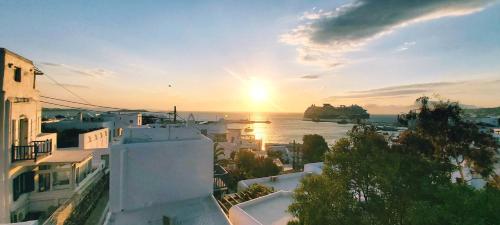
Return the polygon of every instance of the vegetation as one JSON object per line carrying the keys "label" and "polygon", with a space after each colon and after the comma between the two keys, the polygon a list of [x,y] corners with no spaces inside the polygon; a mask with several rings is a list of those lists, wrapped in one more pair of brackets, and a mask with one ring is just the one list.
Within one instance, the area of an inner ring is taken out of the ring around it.
{"label": "vegetation", "polygon": [[252,199],[267,195],[274,192],[274,190],[272,187],[268,187],[261,184],[252,184],[245,190],[245,194],[249,195]]}
{"label": "vegetation", "polygon": [[366,125],[356,126],[348,133],[348,137],[341,139],[326,153],[323,174],[304,177],[294,194],[294,201],[288,209],[297,219],[289,223],[299,225],[327,224],[331,225],[340,224],[400,225],[407,224],[411,225],[499,224],[499,215],[496,208],[500,205],[500,190],[496,188],[493,180],[485,189],[475,190],[462,183],[453,183],[451,179],[452,172],[463,169],[463,166],[469,166],[479,173],[488,177],[491,173],[490,169],[495,161],[490,156],[492,148],[496,147],[489,142],[489,137],[476,131],[475,127],[459,118],[461,110],[456,103],[446,102],[438,102],[429,107],[427,98],[419,98],[421,108],[401,117],[403,122],[407,122],[413,129],[402,135],[399,142],[390,146],[382,136],[376,133],[374,128]]}
{"label": "vegetation", "polygon": [[308,163],[319,162],[324,160],[324,154],[329,150],[328,145],[325,140],[321,135],[315,134],[311,134],[309,135],[304,135],[303,138],[303,143],[301,147],[303,164],[304,163]]}
{"label": "vegetation", "polygon": [[230,162],[230,160],[224,158],[225,156],[224,148],[220,147],[219,146],[218,142],[215,142],[213,146],[214,164],[217,164],[221,166],[227,166]]}
{"label": "vegetation", "polygon": [[252,152],[248,150],[241,150],[233,155],[234,161],[236,168],[230,169],[228,171],[228,184],[227,184],[230,189],[235,190],[237,185],[237,182],[241,180],[256,178],[270,176],[278,175],[282,169],[274,163],[272,158],[258,157]]}
{"label": "vegetation", "polygon": [[468,167],[476,173],[480,174],[484,177],[488,177],[492,173],[494,164],[496,161],[495,157],[497,146],[495,139],[489,134],[481,132],[478,127],[474,123],[463,120],[463,111],[457,102],[442,101],[430,103],[428,97],[422,97],[416,100],[420,107],[418,111],[411,111],[407,114],[400,116],[399,121],[406,125],[410,125],[412,135],[429,141],[432,145],[433,149],[429,148],[425,149],[426,156],[432,159],[447,163],[451,157],[460,174],[462,180],[465,180],[464,167]]}
{"label": "vegetation", "polygon": [[276,151],[268,150],[267,152],[267,156],[271,158],[278,159],[283,163],[289,163],[288,157],[286,157],[282,151]]}

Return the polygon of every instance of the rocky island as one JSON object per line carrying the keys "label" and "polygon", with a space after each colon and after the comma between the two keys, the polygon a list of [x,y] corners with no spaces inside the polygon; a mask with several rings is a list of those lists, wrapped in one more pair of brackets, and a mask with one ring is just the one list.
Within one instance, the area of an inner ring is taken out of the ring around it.
{"label": "rocky island", "polygon": [[356,105],[347,106],[343,105],[336,107],[329,104],[323,104],[323,106],[319,106],[313,105],[307,108],[304,114],[304,120],[310,120],[318,122],[322,121],[344,123],[358,123],[364,120],[369,118],[369,115],[365,109],[360,106]]}

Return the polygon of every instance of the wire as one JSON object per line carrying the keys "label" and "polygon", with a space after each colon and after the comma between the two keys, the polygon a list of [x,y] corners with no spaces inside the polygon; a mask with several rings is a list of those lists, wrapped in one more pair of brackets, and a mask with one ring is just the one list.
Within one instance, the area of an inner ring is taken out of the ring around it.
{"label": "wire", "polygon": [[39,97],[55,100],[60,101],[67,102],[71,103],[84,105],[97,107],[102,108],[114,109],[119,110],[123,110],[123,108],[121,108],[105,106],[91,104],[78,102],[64,99],[57,98],[53,97],[45,96],[41,96]]}
{"label": "wire", "polygon": [[65,107],[76,109],[90,111],[101,112],[105,112],[107,111],[94,110],[90,109],[82,108],[71,106],[66,105],[57,103],[49,102],[41,100],[40,101],[40,102],[53,105]]}
{"label": "wire", "polygon": [[64,89],[70,93],[74,96],[83,101],[87,103],[88,104],[92,104],[86,100],[75,93],[67,88],[62,84],[57,81],[53,78],[46,74],[44,75],[57,85]]}

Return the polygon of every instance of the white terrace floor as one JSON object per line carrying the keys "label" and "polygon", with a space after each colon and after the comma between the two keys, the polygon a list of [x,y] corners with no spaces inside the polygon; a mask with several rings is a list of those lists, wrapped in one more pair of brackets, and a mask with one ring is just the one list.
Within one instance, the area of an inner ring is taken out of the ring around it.
{"label": "white terrace floor", "polygon": [[230,225],[227,218],[212,196],[205,197],[163,204],[144,208],[137,210],[121,212],[110,216],[108,225],[116,224],[117,225],[137,225],[141,224],[148,225],[163,225],[163,217],[166,216],[170,218],[170,224],[210,225]]}

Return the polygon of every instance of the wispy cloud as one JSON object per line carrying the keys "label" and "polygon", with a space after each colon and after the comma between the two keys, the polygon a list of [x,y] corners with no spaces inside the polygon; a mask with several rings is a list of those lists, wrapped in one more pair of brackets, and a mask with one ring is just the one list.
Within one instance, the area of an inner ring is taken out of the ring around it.
{"label": "wispy cloud", "polygon": [[46,62],[40,62],[39,65],[58,68],[63,69],[75,74],[85,76],[96,78],[102,78],[111,77],[115,75],[116,74],[112,71],[100,68],[84,68],[76,66],[58,63]]}
{"label": "wispy cloud", "polygon": [[412,42],[405,42],[395,50],[398,52],[405,51],[409,49],[415,45],[416,45],[416,42],[414,41],[410,41]]}
{"label": "wispy cloud", "polygon": [[301,76],[300,78],[305,79],[317,79],[321,76],[317,75],[303,75],[305,76]]}
{"label": "wispy cloud", "polygon": [[[343,99],[350,99],[375,98],[413,97],[427,95],[432,95],[437,93],[441,93],[445,96],[460,94],[475,94],[472,92],[486,92],[494,90],[500,83],[500,79],[486,80],[473,80],[450,82],[444,82],[422,83],[404,85],[392,86],[382,88],[366,90],[354,91],[349,92],[344,95],[340,95],[328,97],[327,100],[331,101]],[[482,87],[478,90],[476,87]]]}
{"label": "wispy cloud", "polygon": [[414,23],[446,17],[467,15],[480,11],[496,0],[429,0],[417,1],[403,0],[399,1],[387,0],[357,0],[352,3],[340,6],[334,10],[328,11],[313,9],[313,11],[304,13],[300,18],[302,23],[291,31],[281,36],[281,41],[297,47],[300,62],[316,64],[328,67],[333,67],[345,64],[346,60],[344,54],[358,50],[372,40],[392,32],[401,27]]}

